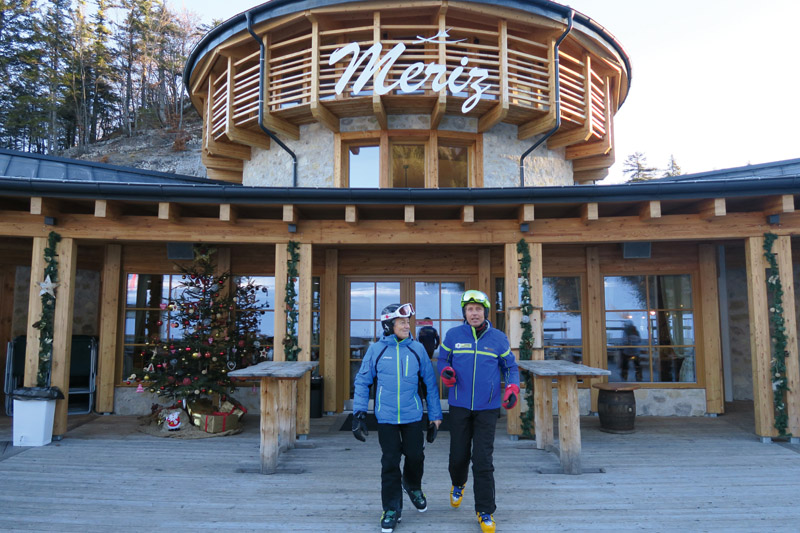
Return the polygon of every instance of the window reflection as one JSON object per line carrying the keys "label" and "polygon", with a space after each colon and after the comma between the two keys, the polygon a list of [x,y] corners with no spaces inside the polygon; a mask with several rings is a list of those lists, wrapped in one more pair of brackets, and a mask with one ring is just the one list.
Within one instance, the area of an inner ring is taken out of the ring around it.
{"label": "window reflection", "polygon": [[380,151],[378,146],[350,146],[347,151],[348,157],[348,170],[349,168],[348,183],[351,188],[379,188],[379,161]]}
{"label": "window reflection", "polygon": [[457,146],[439,145],[438,150],[438,167],[439,172],[438,181],[439,187],[443,188],[448,187],[469,187],[469,149],[465,146]]}
{"label": "window reflection", "polygon": [[394,188],[425,188],[425,146],[420,144],[393,144],[391,147],[391,159],[390,163],[391,175],[391,183]]}

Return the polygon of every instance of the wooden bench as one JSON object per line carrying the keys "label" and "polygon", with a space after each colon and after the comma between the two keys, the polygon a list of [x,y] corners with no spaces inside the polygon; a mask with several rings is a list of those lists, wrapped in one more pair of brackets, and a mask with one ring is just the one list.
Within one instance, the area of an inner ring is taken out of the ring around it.
{"label": "wooden bench", "polygon": [[581,456],[580,418],[577,381],[579,377],[594,377],[610,375],[610,371],[561,360],[517,361],[520,368],[533,374],[534,388],[534,424],[536,439],[536,447],[540,449],[554,449],[554,441],[552,409],[552,379],[556,380],[558,395],[559,443],[558,450],[562,471],[568,474],[578,474],[582,473]]}
{"label": "wooden bench", "polygon": [[276,471],[279,452],[293,447],[296,440],[297,384],[301,378],[319,364],[318,362],[286,361],[266,361],[249,367],[229,372],[229,376],[239,378],[260,378],[261,384],[260,408],[261,412],[260,425],[260,470],[262,474],[270,474]]}

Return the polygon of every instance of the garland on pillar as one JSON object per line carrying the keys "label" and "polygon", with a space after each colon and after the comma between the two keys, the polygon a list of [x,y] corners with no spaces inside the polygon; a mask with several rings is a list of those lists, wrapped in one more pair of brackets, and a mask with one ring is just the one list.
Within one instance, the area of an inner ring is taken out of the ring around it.
{"label": "garland on pillar", "polygon": [[286,330],[283,343],[284,347],[285,361],[297,361],[298,355],[300,348],[298,344],[297,329],[298,316],[297,301],[297,293],[295,289],[295,283],[298,278],[298,273],[297,266],[300,258],[299,251],[299,243],[290,240],[287,245],[288,258],[287,261],[287,273],[285,303],[286,317]]}
{"label": "garland on pillar", "polygon": [[779,436],[789,436],[786,431],[788,424],[788,416],[785,398],[789,390],[786,365],[787,351],[787,336],[785,326],[783,303],[783,290],[776,258],[772,250],[773,243],[777,238],[776,234],[766,233],[764,237],[764,255],[771,271],[767,281],[768,290],[772,296],[772,305],[769,309],[772,332],[772,342],[771,373],[775,422],[774,426],[779,432]]}
{"label": "garland on pillar", "polygon": [[[39,283],[41,289],[40,293],[42,310],[40,320],[33,324],[34,328],[39,329],[39,349],[37,379],[37,387],[49,387],[53,346],[54,322],[56,295],[56,289],[58,285],[58,265],[56,247],[61,240],[61,236],[55,232],[51,231],[48,236],[48,244],[44,251],[45,266],[44,271],[44,281]],[[32,272],[32,276],[36,274]]]}
{"label": "garland on pillar", "polygon": [[[520,275],[522,279],[522,288],[520,300],[521,318],[521,335],[519,351],[520,360],[531,360],[533,352],[533,337],[530,316],[533,311],[533,307],[531,303],[530,282],[530,276],[531,258],[528,245],[522,238],[517,244],[517,252],[520,258]],[[529,372],[525,372],[525,383],[526,389],[525,398],[528,409],[523,415],[521,412],[522,433],[523,437],[534,438],[533,423],[534,408],[533,403],[533,379]]]}

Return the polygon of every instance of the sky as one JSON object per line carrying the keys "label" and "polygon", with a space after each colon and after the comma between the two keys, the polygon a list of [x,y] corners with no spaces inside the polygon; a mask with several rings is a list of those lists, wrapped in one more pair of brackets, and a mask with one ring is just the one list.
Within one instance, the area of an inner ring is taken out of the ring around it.
{"label": "sky", "polygon": [[[603,184],[624,182],[622,167],[626,157],[635,152],[642,152],[651,166],[664,169],[672,154],[684,174],[800,158],[800,66],[797,61],[800,48],[800,0],[573,0],[562,2],[590,17],[614,35],[628,54],[632,67],[631,91],[615,117],[616,160]],[[257,0],[167,0],[176,9],[187,6],[207,23],[214,19],[227,19],[261,3]]]}

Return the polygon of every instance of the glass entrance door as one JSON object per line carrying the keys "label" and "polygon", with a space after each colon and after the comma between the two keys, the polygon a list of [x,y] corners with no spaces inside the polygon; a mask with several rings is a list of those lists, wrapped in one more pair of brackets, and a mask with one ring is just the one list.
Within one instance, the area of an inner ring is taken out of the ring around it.
{"label": "glass entrance door", "polygon": [[[432,279],[416,277],[397,278],[374,280],[354,279],[348,280],[346,286],[348,290],[347,329],[347,340],[349,394],[347,398],[352,401],[354,380],[367,349],[383,335],[379,318],[381,310],[389,304],[411,302],[415,306],[416,314],[410,322],[415,338],[419,339],[420,330],[425,327],[434,329],[441,340],[449,329],[463,323],[459,299],[468,284],[468,279]],[[351,408],[351,402],[347,401],[346,408]],[[434,359],[438,353],[438,348],[433,354]]]}

